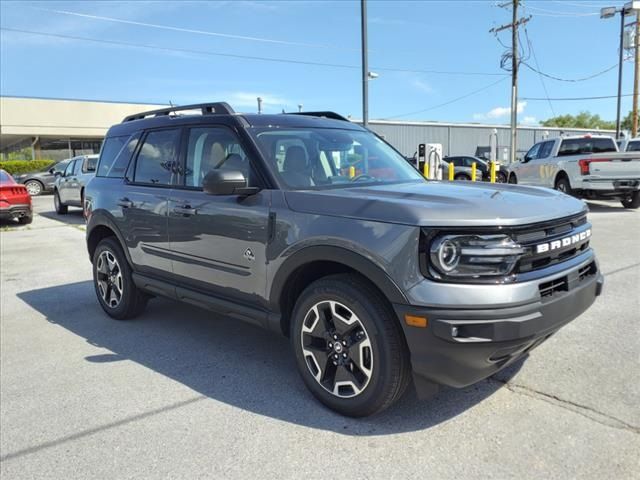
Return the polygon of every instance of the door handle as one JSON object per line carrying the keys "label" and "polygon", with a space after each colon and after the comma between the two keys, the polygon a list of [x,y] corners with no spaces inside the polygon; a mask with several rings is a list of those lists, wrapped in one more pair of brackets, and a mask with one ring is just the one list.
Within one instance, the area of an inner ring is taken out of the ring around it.
{"label": "door handle", "polygon": [[123,208],[129,208],[134,206],[134,203],[127,198],[126,197],[118,200],[117,205]]}
{"label": "door handle", "polygon": [[187,216],[196,215],[198,210],[187,205],[186,206],[180,207],[175,207],[173,208],[173,212],[180,215]]}

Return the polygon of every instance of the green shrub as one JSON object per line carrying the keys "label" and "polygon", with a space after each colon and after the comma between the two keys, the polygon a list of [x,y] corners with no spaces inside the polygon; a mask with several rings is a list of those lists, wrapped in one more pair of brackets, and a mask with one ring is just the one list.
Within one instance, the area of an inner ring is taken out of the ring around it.
{"label": "green shrub", "polygon": [[0,169],[2,169],[13,176],[14,175],[41,170],[48,166],[53,165],[56,161],[43,159],[45,160],[33,160],[29,161],[23,160],[0,161]]}

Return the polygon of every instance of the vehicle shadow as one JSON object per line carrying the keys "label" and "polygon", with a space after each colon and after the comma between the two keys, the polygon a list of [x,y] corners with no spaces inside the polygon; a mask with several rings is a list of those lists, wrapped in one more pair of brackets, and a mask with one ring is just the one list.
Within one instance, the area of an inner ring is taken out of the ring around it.
{"label": "vehicle shadow", "polygon": [[83,225],[86,223],[84,218],[82,209],[78,208],[70,207],[68,213],[62,215],[58,214],[54,211],[37,212],[37,214],[48,219],[54,220],[63,223],[71,225]]}
{"label": "vehicle shadow", "polygon": [[623,207],[619,201],[604,203],[596,203],[587,201],[588,208],[590,213],[605,212],[633,212],[633,209],[628,209]]}
{"label": "vehicle shadow", "polygon": [[[83,338],[92,345],[110,351],[89,356],[84,360],[98,364],[131,360],[170,378],[208,397],[251,412],[300,425],[357,436],[378,436],[427,429],[456,417],[496,392],[504,382],[518,371],[522,362],[518,362],[502,373],[500,381],[485,381],[464,389],[443,389],[429,400],[419,400],[411,386],[399,403],[379,415],[363,419],[352,419],[341,416],[325,408],[312,397],[299,377],[290,347],[287,339],[233,319],[220,318],[206,311],[168,300],[158,299],[151,300],[145,313],[134,321],[113,321],[101,310],[95,298],[92,282],[86,281],[18,293],[18,297],[45,316],[49,322],[56,324]],[[74,302],[60,302],[60,298],[74,298]]]}

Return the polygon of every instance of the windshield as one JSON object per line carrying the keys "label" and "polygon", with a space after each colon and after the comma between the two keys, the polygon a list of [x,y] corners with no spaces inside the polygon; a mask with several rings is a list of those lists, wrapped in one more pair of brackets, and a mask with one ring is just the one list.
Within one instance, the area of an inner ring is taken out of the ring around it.
{"label": "windshield", "polygon": [[59,162],[52,166],[47,167],[44,171],[48,171],[53,168],[54,171],[62,173],[66,168],[70,160],[68,159],[63,161]]}
{"label": "windshield", "polygon": [[354,130],[311,128],[290,128],[288,129],[253,129],[252,133],[258,144],[266,160],[271,163],[272,169],[289,188],[296,189],[320,189],[358,184],[381,184],[423,180],[422,176],[399,154],[382,140],[369,132]]}

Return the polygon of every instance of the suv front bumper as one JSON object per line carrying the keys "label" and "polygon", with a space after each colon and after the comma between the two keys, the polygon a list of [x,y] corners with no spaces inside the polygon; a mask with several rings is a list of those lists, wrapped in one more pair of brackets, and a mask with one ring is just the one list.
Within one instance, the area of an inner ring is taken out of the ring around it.
{"label": "suv front bumper", "polygon": [[[588,309],[602,291],[604,279],[590,250],[584,259],[572,268],[534,282],[537,296],[524,303],[522,298],[514,298],[514,285],[492,285],[491,304],[470,306],[463,303],[454,307],[402,305],[393,305],[402,325],[410,352],[414,375],[430,382],[459,388],[467,386],[488,377],[517,360],[547,339],[562,327]],[[408,326],[404,320],[406,314],[427,318],[427,328]],[[501,289],[505,295],[503,303],[498,300]],[[461,286],[448,284],[455,289]],[[509,296],[513,303],[509,305]],[[444,283],[439,288],[446,288]]]}

